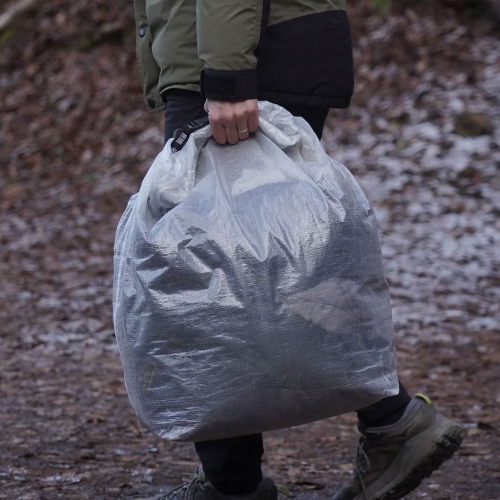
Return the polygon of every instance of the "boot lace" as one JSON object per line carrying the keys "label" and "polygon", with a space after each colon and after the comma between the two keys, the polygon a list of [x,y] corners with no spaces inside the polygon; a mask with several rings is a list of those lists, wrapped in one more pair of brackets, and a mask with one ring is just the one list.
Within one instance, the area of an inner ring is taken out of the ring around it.
{"label": "boot lace", "polygon": [[360,438],[356,456],[356,472],[360,482],[362,490],[364,500],[369,500],[363,476],[370,468],[371,464],[368,456],[365,451],[365,444],[367,438],[364,436]]}
{"label": "boot lace", "polygon": [[202,483],[204,482],[204,478],[200,468],[198,468],[195,473],[194,477],[190,475],[191,479],[192,480],[186,481],[187,474],[182,474],[180,477],[181,484],[156,499],[158,500],[172,500],[178,495],[183,500],[193,500],[196,492],[198,488],[203,489]]}

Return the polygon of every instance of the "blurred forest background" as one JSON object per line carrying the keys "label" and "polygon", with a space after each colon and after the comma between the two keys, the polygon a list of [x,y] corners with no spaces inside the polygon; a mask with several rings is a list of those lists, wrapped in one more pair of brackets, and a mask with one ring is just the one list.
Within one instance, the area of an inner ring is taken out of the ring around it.
{"label": "blurred forest background", "polygon": [[[162,115],[148,115],[143,103],[135,56],[134,10],[132,0],[4,0],[0,8],[0,429],[0,498],[21,500],[56,499],[133,499],[177,483],[179,474],[193,470],[197,461],[191,445],[161,442],[139,424],[127,400],[112,324],[112,254],[115,228],[127,202],[162,146]],[[376,207],[394,310],[401,379],[410,390],[428,393],[445,413],[462,423],[468,433],[460,453],[407,498],[499,500],[500,496],[500,37],[498,1],[444,0],[347,0],[355,44],[356,94],[349,110],[331,112],[323,143],[331,155],[352,170]],[[357,440],[354,416],[349,415],[267,435],[266,471],[290,487],[296,498],[327,498],[350,473]]]}

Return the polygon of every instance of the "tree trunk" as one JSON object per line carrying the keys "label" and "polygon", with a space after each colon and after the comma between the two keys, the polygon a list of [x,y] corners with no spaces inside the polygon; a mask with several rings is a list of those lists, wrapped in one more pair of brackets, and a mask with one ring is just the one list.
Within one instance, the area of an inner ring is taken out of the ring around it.
{"label": "tree trunk", "polygon": [[18,0],[17,2],[8,7],[6,11],[0,15],[0,32],[4,30],[14,23],[16,19],[26,12],[35,7],[39,0]]}

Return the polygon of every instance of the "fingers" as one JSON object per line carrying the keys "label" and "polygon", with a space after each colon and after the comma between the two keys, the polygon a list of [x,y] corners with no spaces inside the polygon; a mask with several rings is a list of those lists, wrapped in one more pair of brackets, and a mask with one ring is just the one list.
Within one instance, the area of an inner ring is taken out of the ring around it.
{"label": "fingers", "polygon": [[237,102],[217,101],[207,100],[205,104],[205,109],[208,113],[214,139],[221,144],[229,143],[235,144],[248,138],[250,133],[256,131],[258,127],[258,105],[257,100],[250,100]]}
{"label": "fingers", "polygon": [[258,128],[259,123],[258,104],[257,100],[252,100],[254,101],[247,101],[249,109],[247,114],[248,118],[248,124],[249,132],[251,133],[255,132]]}
{"label": "fingers", "polygon": [[239,140],[239,136],[237,131],[235,119],[230,122],[225,124],[225,128],[226,132],[227,140],[230,144],[237,144]]}
{"label": "fingers", "polygon": [[238,136],[240,140],[244,140],[248,138],[249,136],[249,122],[248,118],[246,114],[236,115],[236,125]]}
{"label": "fingers", "polygon": [[212,123],[212,120],[210,120],[212,132],[212,134],[215,140],[220,144],[224,144],[227,142],[227,138],[226,131],[223,125],[219,123],[215,122],[216,123]]}

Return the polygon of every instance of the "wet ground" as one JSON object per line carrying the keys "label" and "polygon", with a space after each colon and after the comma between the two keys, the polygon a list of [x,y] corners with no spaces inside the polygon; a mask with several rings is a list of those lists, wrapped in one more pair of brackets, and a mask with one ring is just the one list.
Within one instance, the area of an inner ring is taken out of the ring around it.
{"label": "wet ground", "polygon": [[[21,500],[80,499],[134,499],[176,484],[181,473],[191,472],[197,464],[192,445],[162,442],[139,424],[127,400],[111,319],[112,253],[115,226],[126,203],[161,146],[161,117],[150,117],[143,110],[135,70],[131,5],[53,1],[26,22],[26,31],[3,48],[0,57],[0,90],[4,104],[0,138],[1,179],[0,184],[0,498]],[[401,378],[409,390],[428,393],[445,414],[463,424],[467,435],[460,452],[407,498],[441,500],[497,500],[500,496],[500,87],[500,40],[486,23],[464,23],[447,14],[435,21],[423,14],[410,11],[385,22],[357,4],[353,26],[356,41],[357,93],[350,110],[332,112],[323,141],[329,153],[351,169],[376,207],[392,298]],[[357,441],[354,415],[348,415],[266,435],[265,470],[300,498],[328,498],[351,472]],[[93,35],[92,23],[100,23],[102,38]],[[64,20],[79,18],[82,25],[70,27]]]}

